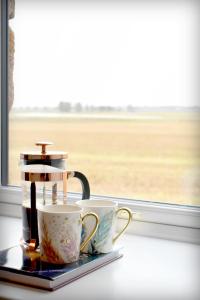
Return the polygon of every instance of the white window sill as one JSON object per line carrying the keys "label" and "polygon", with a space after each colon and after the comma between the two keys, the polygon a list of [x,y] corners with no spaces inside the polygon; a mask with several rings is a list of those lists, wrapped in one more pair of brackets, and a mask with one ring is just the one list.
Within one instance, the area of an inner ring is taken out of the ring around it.
{"label": "white window sill", "polygon": [[[133,214],[133,221],[127,232],[132,234],[167,239],[200,244],[200,209],[191,207],[180,207],[180,206],[138,201],[125,201],[121,198],[118,205],[123,206],[128,206],[136,214]],[[21,190],[15,187],[0,187],[0,214],[6,216],[17,217],[21,218],[21,201],[22,197]],[[70,201],[76,201],[78,198],[77,194],[70,194]],[[116,200],[113,198],[107,198],[109,199]]]}
{"label": "white window sill", "polygon": [[[77,280],[54,292],[50,292],[5,282],[0,282],[0,299],[49,299],[66,299],[66,297],[71,300],[76,299],[93,299],[97,300],[102,299],[118,300],[125,299],[149,300],[163,299],[167,300],[176,299],[188,300],[189,299],[195,300],[199,299],[199,282],[198,284],[199,271],[198,267],[199,263],[199,254],[200,246],[192,244],[152,238],[126,234],[121,239],[119,243],[124,246],[123,252],[124,256],[120,259],[100,269]],[[0,217],[0,238],[1,242],[0,247],[2,249],[18,244],[21,236],[21,220],[18,218]]]}

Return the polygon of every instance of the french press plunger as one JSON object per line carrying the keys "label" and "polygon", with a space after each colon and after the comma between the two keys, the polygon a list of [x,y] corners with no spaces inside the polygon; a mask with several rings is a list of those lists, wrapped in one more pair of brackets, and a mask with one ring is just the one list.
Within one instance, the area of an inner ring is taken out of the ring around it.
{"label": "french press plunger", "polygon": [[53,144],[48,142],[39,142],[35,144],[42,147],[41,152],[20,153],[21,167],[21,173],[23,197],[22,204],[22,216],[23,236],[23,240],[26,245],[34,244],[35,249],[39,243],[38,235],[37,216],[37,208],[41,205],[56,204],[60,202],[66,203],[67,199],[67,178],[75,177],[80,180],[82,187],[82,199],[89,199],[90,195],[90,190],[89,183],[85,175],[77,171],[68,171],[66,168],[66,159],[68,156],[66,152],[47,151],[45,146]]}

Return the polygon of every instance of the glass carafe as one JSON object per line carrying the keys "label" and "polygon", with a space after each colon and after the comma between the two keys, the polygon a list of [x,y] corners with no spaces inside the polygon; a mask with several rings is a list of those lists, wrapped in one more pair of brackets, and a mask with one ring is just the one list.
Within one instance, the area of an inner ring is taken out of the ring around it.
{"label": "glass carafe", "polygon": [[22,204],[22,218],[23,236],[23,240],[26,245],[32,244],[36,249],[39,243],[38,237],[37,214],[37,210],[40,206],[45,205],[51,204],[66,203],[67,197],[67,171],[56,168],[51,166],[35,164],[36,165],[27,165],[23,166],[21,170],[22,188],[23,195]]}

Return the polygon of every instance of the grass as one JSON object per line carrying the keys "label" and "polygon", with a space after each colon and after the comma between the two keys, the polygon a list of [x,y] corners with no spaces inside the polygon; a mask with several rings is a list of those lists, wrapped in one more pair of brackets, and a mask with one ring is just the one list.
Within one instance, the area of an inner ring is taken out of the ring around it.
{"label": "grass", "polygon": [[[84,116],[73,116],[69,114],[63,114],[59,116],[45,117],[29,117],[21,115],[10,114],[9,144],[10,148],[9,155],[9,180],[11,184],[20,184],[19,156],[22,151],[35,149],[34,142],[43,139],[53,141],[55,145],[48,148],[52,150],[62,150],[68,152],[67,168],[81,171],[88,177],[92,194],[106,195],[179,204],[200,205],[200,160],[199,156],[200,142],[200,119],[197,114],[176,112],[172,113],[165,113],[156,113],[156,119],[153,113],[139,113],[132,115],[121,115],[109,118],[106,114],[94,117]],[[69,187],[70,191],[80,191],[80,187],[76,180],[69,180]]]}

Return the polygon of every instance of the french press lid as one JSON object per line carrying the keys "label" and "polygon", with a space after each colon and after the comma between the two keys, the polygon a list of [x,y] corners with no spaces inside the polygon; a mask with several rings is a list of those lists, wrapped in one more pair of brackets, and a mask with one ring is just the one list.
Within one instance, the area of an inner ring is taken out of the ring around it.
{"label": "french press lid", "polygon": [[39,151],[23,152],[20,154],[21,164],[22,165],[42,164],[51,166],[62,169],[66,169],[65,163],[65,159],[69,156],[66,152],[60,151],[47,151],[46,147],[53,144],[54,143],[43,141],[36,143],[36,146],[41,146],[41,150]]}
{"label": "french press lid", "polygon": [[32,161],[35,160],[48,160],[61,159],[65,159],[69,156],[68,155],[66,152],[60,151],[47,151],[46,147],[53,144],[52,142],[41,141],[34,144],[37,146],[41,146],[41,151],[22,152],[20,155],[20,159]]}

